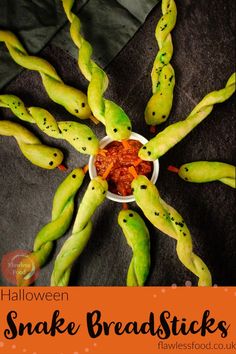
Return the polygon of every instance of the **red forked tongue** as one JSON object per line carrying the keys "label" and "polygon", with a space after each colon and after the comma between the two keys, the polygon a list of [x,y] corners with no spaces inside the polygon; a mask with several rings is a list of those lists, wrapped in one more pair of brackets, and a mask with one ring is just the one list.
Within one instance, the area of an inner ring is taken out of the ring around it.
{"label": "red forked tongue", "polygon": [[151,133],[155,134],[156,132],[156,126],[152,125],[150,127],[150,133]]}
{"label": "red forked tongue", "polygon": [[57,167],[59,170],[64,172],[67,171],[68,168],[62,164],[58,165]]}
{"label": "red forked tongue", "polygon": [[167,170],[175,173],[178,173],[179,172],[179,168],[175,167],[176,166],[169,165],[167,169],[169,169]]}

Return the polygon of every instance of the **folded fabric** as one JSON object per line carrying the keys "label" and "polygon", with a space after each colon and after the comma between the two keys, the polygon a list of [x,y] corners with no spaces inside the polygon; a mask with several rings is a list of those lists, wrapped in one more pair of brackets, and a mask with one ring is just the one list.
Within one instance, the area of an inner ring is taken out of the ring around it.
{"label": "folded fabric", "polygon": [[[147,15],[160,0],[78,0],[75,5],[74,11],[79,14],[81,20],[83,25],[83,32],[85,36],[91,43],[94,49],[94,59],[104,68],[120,51],[124,47],[144,21]],[[28,0],[0,0],[0,28],[10,30],[17,34],[29,53],[34,54],[39,52],[46,44],[50,43],[67,51],[75,58],[77,58],[77,49],[71,40],[69,32],[69,26],[60,0],[33,0],[29,2]],[[23,69],[13,62],[3,43],[0,43],[0,89],[23,70]]]}

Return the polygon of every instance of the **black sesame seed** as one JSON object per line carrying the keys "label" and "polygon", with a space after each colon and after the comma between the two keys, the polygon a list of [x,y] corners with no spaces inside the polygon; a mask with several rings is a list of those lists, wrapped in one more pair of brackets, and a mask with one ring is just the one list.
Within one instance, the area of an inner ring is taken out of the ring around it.
{"label": "black sesame seed", "polygon": [[115,128],[112,130],[116,133],[117,132],[117,128]]}
{"label": "black sesame seed", "polygon": [[52,154],[56,157],[57,155],[57,153]]}
{"label": "black sesame seed", "polygon": [[96,187],[92,187],[92,190],[96,189],[94,188]]}
{"label": "black sesame seed", "polygon": [[147,186],[145,185],[141,185],[140,188],[143,189],[147,189]]}
{"label": "black sesame seed", "polygon": [[133,217],[133,213],[130,213],[129,216],[132,217]]}

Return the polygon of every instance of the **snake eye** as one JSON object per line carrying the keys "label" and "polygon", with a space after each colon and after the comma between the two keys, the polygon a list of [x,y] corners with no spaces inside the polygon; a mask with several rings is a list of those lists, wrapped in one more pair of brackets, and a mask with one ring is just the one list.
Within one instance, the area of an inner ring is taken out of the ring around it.
{"label": "snake eye", "polygon": [[92,137],[88,137],[88,140],[92,140]]}
{"label": "snake eye", "polygon": [[147,185],[142,185],[141,184],[140,189],[147,189]]}
{"label": "snake eye", "polygon": [[133,213],[131,213],[130,212],[129,217],[133,217]]}
{"label": "snake eye", "polygon": [[156,113],[154,112],[152,112],[152,114],[154,117]]}
{"label": "snake eye", "polygon": [[116,133],[118,130],[119,129],[115,128],[112,130]]}
{"label": "snake eye", "polygon": [[145,150],[148,148],[145,146],[143,146],[142,149]]}
{"label": "snake eye", "polygon": [[76,175],[74,174],[73,173],[72,178],[76,178]]}
{"label": "snake eye", "polygon": [[129,127],[127,127],[128,130],[132,130],[131,129],[130,125]]}
{"label": "snake eye", "polygon": [[125,219],[123,219],[123,222],[126,223],[128,221]]}
{"label": "snake eye", "polygon": [[92,187],[92,190],[95,190],[95,187]]}
{"label": "snake eye", "polygon": [[80,105],[83,107],[85,107],[86,104],[84,102]]}
{"label": "snake eye", "polygon": [[49,164],[51,167],[53,165],[53,161],[50,161]]}

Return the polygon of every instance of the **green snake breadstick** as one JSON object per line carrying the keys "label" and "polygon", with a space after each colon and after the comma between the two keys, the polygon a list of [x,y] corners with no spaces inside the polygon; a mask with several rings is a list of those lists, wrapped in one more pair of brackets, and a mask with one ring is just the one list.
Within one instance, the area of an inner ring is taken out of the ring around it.
{"label": "green snake breadstick", "polygon": [[133,194],[137,203],[151,223],[162,232],[177,240],[177,247],[176,245],[177,254],[180,260],[185,266],[187,268],[199,278],[198,285],[201,286],[211,286],[211,275],[206,265],[193,251],[192,239],[189,231],[181,215],[174,209],[162,200],[156,187],[147,177],[139,175],[132,181]]}
{"label": "green snake breadstick", "polygon": [[72,121],[58,122],[56,120],[47,110],[37,107],[26,108],[23,101],[18,97],[14,95],[0,95],[0,106],[8,108],[19,118],[23,120],[27,121],[31,123],[36,123],[41,130],[45,133],[51,137],[58,139],[63,139],[67,141],[77,150],[81,153],[85,154],[94,155],[98,152],[99,148],[99,142],[97,138],[90,128],[84,124]]}
{"label": "green snake breadstick", "polygon": [[170,32],[172,31],[176,23],[177,11],[174,0],[162,0],[162,16],[157,25],[155,33],[156,39],[158,43],[159,50],[155,59],[151,74],[152,82],[152,94],[153,94],[148,103],[145,110],[145,119],[147,124],[152,125],[160,124],[166,121],[170,113],[173,99],[173,92],[175,84],[175,73],[173,68],[170,63],[173,53],[173,46]]}
{"label": "green snake breadstick", "polygon": [[183,179],[188,182],[203,183],[215,181],[219,181],[223,183],[228,185],[233,188],[236,188],[236,167],[232,165],[225,163],[220,162],[200,161],[195,162],[187,163],[181,166],[179,169],[175,167],[171,166],[168,167],[168,170],[175,172]]}
{"label": "green snake breadstick", "polygon": [[118,224],[120,225],[129,245],[132,249],[133,255],[129,268],[127,276],[127,286],[143,286],[146,280],[149,273],[150,265],[150,241],[149,232],[142,218],[137,213],[132,210],[121,210],[118,216]]}
{"label": "green snake breadstick", "polygon": [[66,85],[59,76],[53,66],[48,62],[44,59],[34,56],[29,55],[21,43],[17,38],[12,32],[0,30],[0,42],[4,42],[11,56],[15,62],[25,68],[31,70],[38,71],[42,79],[43,84],[47,92],[49,97],[56,103],[61,105],[69,112],[73,115],[82,119],[92,118],[91,111],[88,104],[86,95],[77,89],[73,87]]}
{"label": "green snake breadstick", "polygon": [[171,125],[166,128],[147,143],[140,149],[139,153],[139,157],[144,160],[153,161],[166,153],[170,149],[183,139],[189,133],[211,113],[215,104],[223,102],[230,98],[235,91],[235,84],[236,74],[233,73],[227,82],[226,87],[218,91],[214,91],[205,96],[185,120],[175,123]]}
{"label": "green snake breadstick", "polygon": [[11,136],[15,138],[18,144],[20,149],[25,157],[32,163],[42,168],[49,169],[53,169],[59,166],[63,159],[63,153],[59,149],[47,146],[41,143],[41,141],[32,133],[27,129],[23,127],[17,123],[10,121],[5,121],[7,120],[1,121],[0,119],[0,135],[7,136]]}
{"label": "green snake breadstick", "polygon": [[89,42],[88,42],[80,35],[81,24],[79,19],[72,11],[72,7],[74,3],[74,0],[62,0],[63,6],[68,19],[71,24],[70,31],[72,39],[77,47],[79,48],[79,55],[78,64],[84,76],[90,83],[88,89],[88,101],[94,116],[105,125],[107,134],[114,140],[120,140],[129,139],[131,132],[131,123],[128,117],[121,107],[109,100],[104,99],[103,95],[107,88],[109,80],[106,74],[91,58],[92,52],[92,48]]}
{"label": "green snake breadstick", "polygon": [[94,213],[100,204],[104,201],[108,187],[107,181],[98,176],[91,180],[80,204],[74,225],[73,227],[72,234],[67,240],[62,247],[55,261],[54,267],[51,279],[51,286],[64,286],[68,285],[71,271],[73,264],[82,252],[86,245],[90,237],[92,230],[92,225],[91,218]]}
{"label": "green snake breadstick", "polygon": [[[31,261],[31,265],[30,269],[32,269],[32,264],[36,270],[43,267],[49,258],[53,246],[53,242],[63,236],[69,227],[70,226],[74,210],[74,198],[84,179],[85,174],[82,168],[77,168],[72,171],[63,181],[59,186],[56,191],[53,201],[52,214],[51,221],[42,228],[36,236],[34,243],[33,252],[27,255],[27,259]],[[31,279],[26,269],[23,275],[21,271],[17,278],[17,282],[18,286],[25,286],[31,284]]]}

